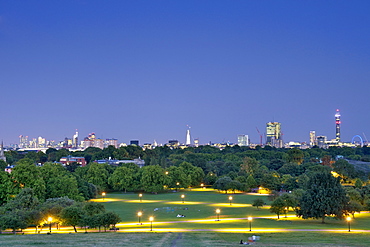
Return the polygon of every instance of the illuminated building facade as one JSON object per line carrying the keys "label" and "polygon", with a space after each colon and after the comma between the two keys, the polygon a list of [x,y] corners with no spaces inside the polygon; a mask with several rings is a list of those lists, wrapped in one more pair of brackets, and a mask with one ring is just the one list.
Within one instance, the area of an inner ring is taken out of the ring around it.
{"label": "illuminated building facade", "polygon": [[341,116],[338,108],[336,111],[335,117],[336,127],[336,137],[335,139],[339,144],[340,140],[340,128],[341,122],[340,118]]}
{"label": "illuminated building facade", "polygon": [[185,145],[189,146],[190,144],[191,146],[191,138],[190,131],[190,127],[189,127],[186,132],[186,140]]}
{"label": "illuminated building facade", "polygon": [[281,148],[283,147],[283,143],[281,129],[281,123],[277,122],[268,122],[266,125],[266,145],[269,145],[274,147]]}
{"label": "illuminated building facade", "polygon": [[310,136],[309,134],[310,140],[309,142],[310,146],[311,147],[312,147],[316,145],[317,145],[316,136],[316,132],[314,131],[310,131]]}
{"label": "illuminated building facade", "polygon": [[238,146],[249,146],[249,136],[247,135],[238,135]]}

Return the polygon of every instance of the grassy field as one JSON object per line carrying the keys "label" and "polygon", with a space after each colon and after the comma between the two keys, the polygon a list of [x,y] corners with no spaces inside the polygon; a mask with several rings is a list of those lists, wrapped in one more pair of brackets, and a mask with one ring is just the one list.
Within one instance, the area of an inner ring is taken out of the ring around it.
{"label": "grassy field", "polygon": [[[46,235],[48,229],[44,229],[40,234],[33,234],[35,229],[27,229],[24,235],[0,235],[0,245],[8,246],[36,246],[40,245],[49,246],[137,246],[141,245],[150,246],[241,246],[239,243],[242,238],[245,242],[253,235],[260,236],[260,240],[254,244],[260,246],[370,246],[370,213],[356,214],[356,218],[351,222],[351,232],[348,232],[348,223],[327,217],[326,224],[321,224],[319,220],[303,220],[295,217],[294,212],[289,212],[286,217],[282,214],[278,221],[277,216],[270,213],[267,199],[265,195],[235,194],[223,194],[216,191],[204,189],[194,189],[185,191],[173,192],[162,194],[143,194],[141,202],[137,194],[131,193],[112,193],[103,198],[94,199],[99,203],[103,203],[108,211],[115,211],[121,216],[122,222],[118,224],[119,232],[94,233],[84,234],[81,228],[77,234],[60,234],[73,232],[71,228],[65,227],[58,231],[52,229],[53,234]],[[255,197],[264,199],[267,205],[260,209],[250,206]],[[137,211],[142,211],[143,215],[140,219],[143,224],[138,224]],[[152,231],[150,231],[151,223],[147,220],[153,215]],[[217,221],[216,209],[220,209],[219,221]],[[178,213],[187,216],[183,218],[175,217]],[[248,216],[254,217],[251,223],[247,220]],[[181,194],[185,195],[184,204],[181,198]],[[229,196],[233,197],[230,205]]]}

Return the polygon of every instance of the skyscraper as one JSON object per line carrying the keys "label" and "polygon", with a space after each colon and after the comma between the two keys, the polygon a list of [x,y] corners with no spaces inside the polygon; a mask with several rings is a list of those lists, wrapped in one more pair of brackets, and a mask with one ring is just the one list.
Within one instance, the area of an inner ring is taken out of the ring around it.
{"label": "skyscraper", "polygon": [[188,128],[186,132],[186,140],[185,145],[191,145],[191,137],[190,132],[190,128],[188,125]]}
{"label": "skyscraper", "polygon": [[316,135],[315,131],[310,131],[310,136],[309,134],[310,140],[309,142],[310,146],[311,147],[312,147],[316,145],[317,145],[316,136]]}
{"label": "skyscraper", "polygon": [[341,123],[340,118],[341,116],[338,108],[336,111],[335,117],[336,127],[336,138],[335,138],[337,142],[340,142],[340,125]]}
{"label": "skyscraper", "polygon": [[249,139],[248,135],[238,135],[238,146],[249,146]]}
{"label": "skyscraper", "polygon": [[77,148],[78,146],[78,132],[76,128],[76,132],[73,136],[72,143],[73,148]]}
{"label": "skyscraper", "polygon": [[281,129],[281,123],[277,122],[268,122],[266,125],[266,144],[272,146],[279,148],[281,148],[283,147],[283,143]]}

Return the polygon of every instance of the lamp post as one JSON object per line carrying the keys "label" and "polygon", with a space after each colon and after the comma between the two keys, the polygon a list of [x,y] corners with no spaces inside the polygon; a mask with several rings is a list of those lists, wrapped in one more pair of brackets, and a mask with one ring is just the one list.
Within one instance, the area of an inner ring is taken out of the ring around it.
{"label": "lamp post", "polygon": [[178,191],[180,183],[178,181],[176,184],[176,191]]}
{"label": "lamp post", "polygon": [[287,218],[287,213],[288,209],[289,208],[285,207],[285,218]]}
{"label": "lamp post", "polygon": [[216,221],[220,221],[219,217],[220,211],[221,213],[220,209],[216,209],[217,219]]}
{"label": "lamp post", "polygon": [[103,202],[105,199],[106,193],[104,192],[102,192]]}
{"label": "lamp post", "polygon": [[149,219],[149,220],[151,223],[150,231],[152,231],[152,225],[154,218],[152,215]]}
{"label": "lamp post", "polygon": [[184,202],[185,195],[183,194],[181,195],[182,201],[183,204]]}
{"label": "lamp post", "polygon": [[201,188],[205,189],[204,188],[204,184],[202,183],[200,184]]}
{"label": "lamp post", "polygon": [[350,227],[351,217],[347,217],[346,219],[348,223],[348,232],[350,232]]}
{"label": "lamp post", "polygon": [[142,202],[142,194],[141,193],[139,194],[140,202]]}
{"label": "lamp post", "polygon": [[138,215],[139,226],[140,225],[142,225],[141,220],[142,213],[140,210],[137,215]]}
{"label": "lamp post", "polygon": [[49,233],[51,233],[51,227],[52,217],[48,217],[49,229]]}
{"label": "lamp post", "polygon": [[249,229],[250,227],[249,231],[251,231],[252,220],[253,218],[252,217],[248,217],[249,225]]}
{"label": "lamp post", "polygon": [[228,196],[230,197],[228,198],[230,202],[230,207],[232,205],[232,201],[233,197],[232,196]]}

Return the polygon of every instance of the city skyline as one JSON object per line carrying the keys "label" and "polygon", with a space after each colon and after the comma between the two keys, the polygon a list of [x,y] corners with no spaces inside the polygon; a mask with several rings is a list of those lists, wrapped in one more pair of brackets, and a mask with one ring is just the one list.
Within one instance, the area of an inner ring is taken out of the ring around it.
{"label": "city skyline", "polygon": [[0,5],[0,82],[2,95],[0,99],[2,120],[0,124],[0,137],[6,145],[18,142],[18,135],[38,136],[57,141],[72,137],[74,130],[79,129],[81,139],[93,131],[101,138],[116,138],[122,142],[139,139],[140,143],[151,142],[165,143],[172,138],[185,143],[186,124],[191,126],[191,136],[202,144],[210,142],[237,142],[237,135],[248,135],[252,143],[260,143],[257,128],[264,133],[267,122],[280,122],[284,142],[294,141],[309,142],[309,131],[315,131],[317,136],[325,135],[330,139],[336,138],[335,109],[341,110],[341,140],[349,143],[354,135],[370,135],[370,122],[368,98],[370,71],[370,17],[367,13],[370,3],[363,1],[286,1],[282,2],[270,1],[160,1],[112,1],[105,3],[99,1],[27,2],[2,1]]}
{"label": "city skyline", "polygon": [[[289,142],[297,142],[292,140],[284,141],[283,137],[284,133],[281,129],[281,122],[267,122],[265,132],[261,133],[257,127],[255,128],[259,134],[259,142],[251,142],[248,135],[237,135],[236,141],[230,141],[214,142],[210,141],[205,143],[199,143],[199,138],[192,138],[190,131],[191,127],[186,124],[186,136],[184,142],[180,139],[168,138],[167,141],[158,144],[163,145],[167,144],[176,140],[179,144],[188,145],[206,145],[212,143],[223,143],[238,144],[244,146],[249,146],[250,144],[259,145],[267,145],[277,147],[282,147]],[[107,138],[97,137],[95,132],[91,132],[80,140],[78,140],[79,133],[77,129],[71,138],[66,137],[62,140],[57,141],[55,140],[50,140],[39,135],[37,138],[27,136],[19,135],[19,142],[10,144],[10,145],[19,144],[21,149],[22,146],[37,147],[41,142],[42,147],[63,145],[66,149],[66,147],[76,148],[81,145],[86,147],[82,142],[97,139],[101,144],[97,146],[101,148],[108,145],[112,145],[112,139],[115,143],[114,146],[118,147],[119,143],[130,145],[133,142],[138,143],[134,145],[138,145],[151,144],[158,145],[156,140],[145,142],[141,142],[137,139],[133,140],[124,140],[126,141],[119,140],[113,137]],[[326,135],[317,135],[315,130],[309,131],[308,141],[298,141],[298,142],[308,144],[306,145],[313,146],[317,144],[313,144],[317,137],[323,138],[331,144],[338,143],[352,143],[348,141],[343,141],[339,138],[341,134],[340,130],[341,124],[340,116],[341,118],[340,110],[336,109],[335,116],[335,138],[330,138]],[[352,137],[352,141],[356,138],[361,138],[361,142],[369,143],[367,137],[363,132],[363,135],[356,135]],[[95,146],[89,144],[87,146]],[[106,144],[102,143],[106,142]]]}

